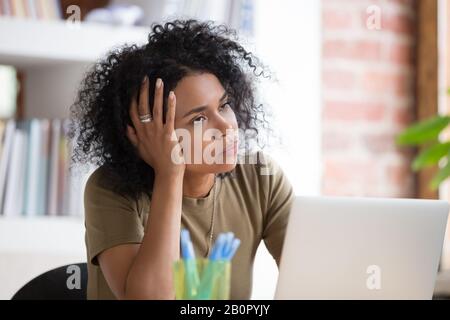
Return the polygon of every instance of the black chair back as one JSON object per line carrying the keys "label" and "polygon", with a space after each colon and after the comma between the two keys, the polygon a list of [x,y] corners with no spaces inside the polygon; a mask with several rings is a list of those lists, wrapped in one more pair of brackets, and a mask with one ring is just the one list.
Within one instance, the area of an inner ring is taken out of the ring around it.
{"label": "black chair back", "polygon": [[86,300],[87,276],[87,263],[78,263],[63,266],[46,272],[33,279],[23,286],[12,298],[12,300]]}

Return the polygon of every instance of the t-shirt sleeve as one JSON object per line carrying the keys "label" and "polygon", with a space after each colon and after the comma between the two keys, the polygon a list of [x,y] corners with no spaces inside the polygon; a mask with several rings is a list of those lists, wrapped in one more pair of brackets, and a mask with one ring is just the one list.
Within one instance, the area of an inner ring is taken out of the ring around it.
{"label": "t-shirt sleeve", "polygon": [[268,250],[276,261],[277,265],[279,265],[288,219],[295,195],[291,184],[281,168],[276,162],[267,155],[263,155],[263,161],[264,165],[260,168],[260,174],[265,182],[267,191],[266,192],[267,209],[265,215],[263,226],[263,232],[262,237]]}
{"label": "t-shirt sleeve", "polygon": [[107,188],[102,186],[99,182],[99,172],[94,172],[87,181],[84,193],[85,220],[87,254],[89,261],[93,264],[98,265],[97,257],[101,252],[105,250],[121,244],[132,243],[141,243],[144,233],[144,229],[138,212],[136,203],[128,198],[120,195]]}

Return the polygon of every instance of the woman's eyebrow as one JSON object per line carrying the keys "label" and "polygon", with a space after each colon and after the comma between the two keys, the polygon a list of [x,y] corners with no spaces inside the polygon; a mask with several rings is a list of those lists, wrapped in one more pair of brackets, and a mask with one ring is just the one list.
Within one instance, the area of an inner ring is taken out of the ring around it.
{"label": "woman's eyebrow", "polygon": [[[187,112],[183,117],[184,118],[192,114],[201,112],[208,108],[206,107],[208,106],[201,106],[194,108]],[[225,91],[222,96],[219,100],[219,102],[222,102],[227,96],[227,92]]]}

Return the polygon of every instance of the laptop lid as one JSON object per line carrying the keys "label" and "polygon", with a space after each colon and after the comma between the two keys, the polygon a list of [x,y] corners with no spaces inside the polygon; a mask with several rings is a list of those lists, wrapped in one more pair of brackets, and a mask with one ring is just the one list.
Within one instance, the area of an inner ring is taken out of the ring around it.
{"label": "laptop lid", "polygon": [[442,249],[449,208],[449,202],[438,200],[364,198],[332,197],[296,197],[291,212],[286,233],[281,259],[275,299],[431,299]]}

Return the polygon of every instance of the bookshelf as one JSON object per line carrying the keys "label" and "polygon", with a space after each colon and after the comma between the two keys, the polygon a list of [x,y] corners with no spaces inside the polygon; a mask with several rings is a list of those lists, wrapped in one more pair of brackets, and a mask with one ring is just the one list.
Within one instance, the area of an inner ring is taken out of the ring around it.
{"label": "bookshelf", "polygon": [[54,65],[77,65],[93,62],[104,54],[110,49],[118,45],[128,43],[145,43],[149,28],[139,27],[130,27],[114,26],[91,23],[80,23],[79,26],[59,20],[41,21],[7,17],[0,17],[0,61],[4,64],[11,64],[21,68],[27,68],[46,67]]}
{"label": "bookshelf", "polygon": [[[112,49],[125,44],[142,44],[146,42],[149,28],[113,26],[91,23],[79,23],[78,27],[69,24],[62,20],[37,20],[0,16],[0,64],[14,66],[22,79],[20,86],[20,90],[16,115],[18,120],[39,119],[64,119],[69,117],[69,108],[76,96],[77,89],[84,74],[91,65]],[[82,216],[82,212],[76,212],[77,216]],[[1,219],[8,219],[5,217],[0,215]]]}
{"label": "bookshelf", "polygon": [[[61,20],[34,20],[0,16],[0,65],[9,65],[14,66],[22,79],[16,116],[21,119],[61,119],[69,117],[69,108],[75,97],[78,86],[88,68],[111,49],[126,44],[144,44],[147,39],[149,28],[113,26],[82,22],[78,27],[74,27]],[[84,222],[82,208],[75,215],[69,216],[54,215],[50,216],[12,216],[0,215],[0,274],[2,281],[2,288],[0,288],[0,299],[10,299],[15,292],[28,281],[39,274],[60,265],[86,261],[84,242]]]}
{"label": "bookshelf", "polygon": [[[92,23],[81,23],[79,27],[73,27],[63,21],[44,21],[5,17],[0,17],[0,64],[13,65],[24,75],[24,109],[23,114],[24,118],[35,117],[60,118],[68,116],[68,108],[75,97],[76,89],[84,73],[91,64],[101,57],[111,49],[124,44],[142,44],[147,40],[148,29],[143,27],[125,27],[104,25]],[[51,92],[53,94],[42,94]]]}

